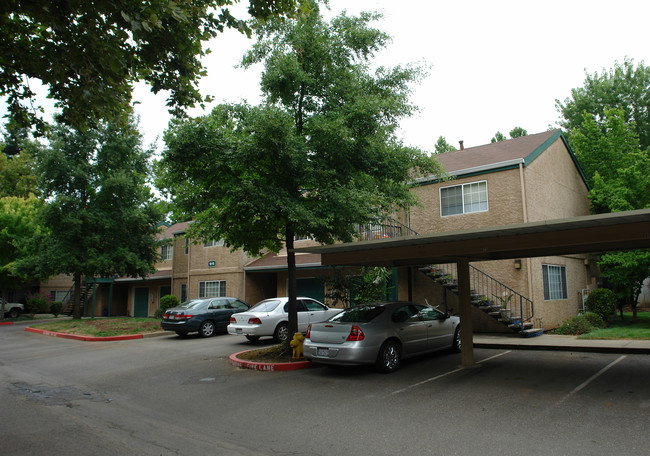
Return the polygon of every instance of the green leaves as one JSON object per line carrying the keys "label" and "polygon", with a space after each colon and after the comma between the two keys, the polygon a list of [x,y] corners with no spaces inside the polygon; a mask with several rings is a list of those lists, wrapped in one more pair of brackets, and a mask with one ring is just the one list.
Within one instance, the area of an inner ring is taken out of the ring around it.
{"label": "green leaves", "polygon": [[[136,81],[147,80],[155,93],[169,90],[168,106],[174,115],[183,115],[184,109],[205,101],[198,89],[198,80],[205,72],[200,59],[206,53],[202,45],[227,27],[251,34],[246,22],[233,16],[227,7],[234,2],[227,0],[195,0],[191,2],[164,0],[99,0],[91,2],[72,0],[64,2],[10,2],[0,8],[0,95],[8,96],[9,109],[15,119],[23,124],[43,124],[37,114],[25,107],[24,100],[33,101],[28,78],[37,78],[48,86],[50,95],[62,110],[62,120],[78,129],[93,128],[101,118],[126,124],[133,85]],[[297,0],[250,0],[249,15],[263,19],[273,16],[294,16],[298,8]]]}
{"label": "green leaves", "polygon": [[167,148],[159,165],[162,172],[159,185],[171,194],[178,216],[194,217],[189,234],[195,238],[224,239],[227,245],[255,255],[266,249],[277,251],[282,247],[287,232],[312,237],[322,243],[353,239],[356,224],[372,222],[414,203],[408,184],[413,174],[441,173],[441,169],[435,160],[418,150],[404,146],[394,135],[398,121],[416,109],[409,103],[410,85],[422,74],[418,67],[381,68],[371,75],[369,59],[389,41],[388,35],[369,26],[377,15],[363,14],[358,17],[339,16],[327,24],[314,8],[309,15],[286,21],[272,19],[255,25],[258,41],[244,57],[243,66],[264,63],[261,87],[268,100],[258,108],[243,104],[217,106],[209,116],[176,121],[164,135]]}

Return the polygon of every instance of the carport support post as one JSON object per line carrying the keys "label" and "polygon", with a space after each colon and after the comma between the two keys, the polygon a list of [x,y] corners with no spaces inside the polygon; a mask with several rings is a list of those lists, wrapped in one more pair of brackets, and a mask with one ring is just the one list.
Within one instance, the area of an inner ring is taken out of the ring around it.
{"label": "carport support post", "polygon": [[461,331],[461,363],[462,367],[470,367],[474,366],[473,340],[473,331],[471,311],[470,281],[469,266],[469,260],[459,260],[457,263],[457,268],[458,282],[460,319]]}

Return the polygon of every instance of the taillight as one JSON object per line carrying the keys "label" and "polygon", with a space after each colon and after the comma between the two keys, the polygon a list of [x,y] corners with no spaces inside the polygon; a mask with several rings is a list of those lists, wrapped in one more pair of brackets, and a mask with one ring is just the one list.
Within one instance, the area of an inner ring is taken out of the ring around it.
{"label": "taillight", "polygon": [[258,324],[258,325],[262,324],[261,320],[260,319],[256,317],[253,317],[248,320],[248,324]]}
{"label": "taillight", "polygon": [[193,315],[189,314],[178,314],[174,315],[171,315],[171,318],[169,319],[180,320],[185,320],[189,319],[193,317]]}
{"label": "taillight", "polygon": [[310,339],[310,335],[312,326],[313,325],[309,324],[305,337],[305,338]]}
{"label": "taillight", "polygon": [[165,319],[169,319],[170,318],[170,314],[167,312],[163,314],[163,318]]}
{"label": "taillight", "polygon": [[230,319],[230,323],[236,323],[236,321],[235,317],[232,317],[231,315]]}
{"label": "taillight", "polygon": [[359,326],[353,325],[349,334],[346,340],[349,341],[360,341],[365,339],[365,336],[362,330]]}

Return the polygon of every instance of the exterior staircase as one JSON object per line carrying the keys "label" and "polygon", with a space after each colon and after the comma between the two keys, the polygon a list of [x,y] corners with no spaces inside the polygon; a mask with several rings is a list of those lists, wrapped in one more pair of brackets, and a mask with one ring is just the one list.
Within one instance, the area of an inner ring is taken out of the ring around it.
{"label": "exterior staircase", "polygon": [[[518,333],[524,337],[533,337],[543,334],[544,329],[542,320],[533,316],[533,302],[529,299],[471,265],[470,267],[471,304],[511,331]],[[429,265],[418,270],[446,289],[458,295],[458,284],[455,264]]]}
{"label": "exterior staircase", "polygon": [[[68,292],[66,297],[63,302],[62,315],[72,316],[74,311],[74,284]],[[80,303],[82,316],[84,313],[84,304],[86,301],[86,297],[92,297],[94,293],[95,286],[95,282],[87,282],[85,287],[81,288],[81,294]]]}

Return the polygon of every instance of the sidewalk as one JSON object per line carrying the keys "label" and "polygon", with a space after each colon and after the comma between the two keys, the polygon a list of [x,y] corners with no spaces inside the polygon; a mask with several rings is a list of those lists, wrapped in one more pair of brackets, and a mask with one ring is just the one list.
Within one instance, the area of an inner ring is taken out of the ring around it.
{"label": "sidewalk", "polygon": [[595,340],[579,339],[575,336],[554,335],[544,334],[540,336],[526,338],[518,335],[500,334],[474,334],[474,348],[497,348],[504,349],[537,350],[577,351],[586,352],[615,353],[644,354],[650,354],[650,340]]}

